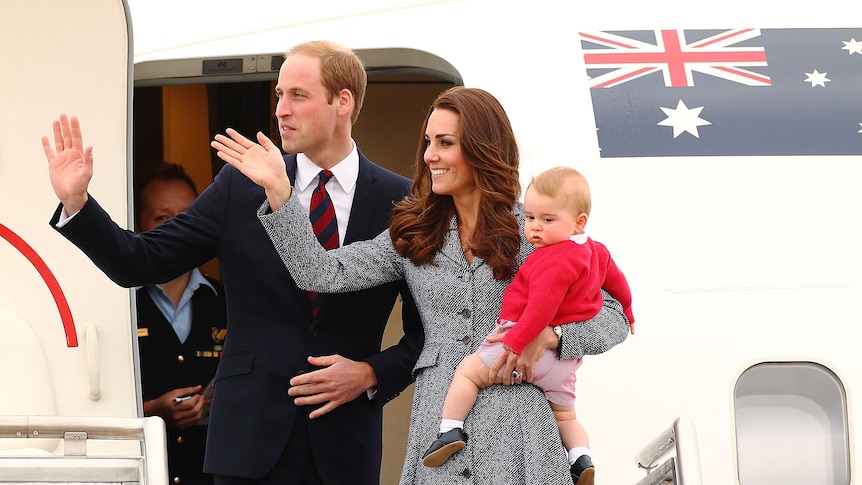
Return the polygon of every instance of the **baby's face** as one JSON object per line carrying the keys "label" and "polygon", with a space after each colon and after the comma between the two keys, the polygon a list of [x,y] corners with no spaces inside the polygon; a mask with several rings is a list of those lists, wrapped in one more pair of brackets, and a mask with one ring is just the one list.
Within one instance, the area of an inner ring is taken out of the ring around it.
{"label": "baby's face", "polygon": [[540,194],[530,187],[525,194],[525,236],[530,243],[536,247],[542,247],[562,242],[574,234],[583,232],[583,228],[579,228],[579,220],[578,215],[568,208],[563,197],[552,197]]}

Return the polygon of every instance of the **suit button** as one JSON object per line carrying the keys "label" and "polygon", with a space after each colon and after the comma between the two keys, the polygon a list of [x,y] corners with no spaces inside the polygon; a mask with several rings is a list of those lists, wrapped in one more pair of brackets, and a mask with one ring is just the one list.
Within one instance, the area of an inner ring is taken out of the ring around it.
{"label": "suit button", "polygon": [[465,308],[460,312],[460,313],[463,318],[470,318],[471,316],[471,312],[469,309]]}
{"label": "suit button", "polygon": [[182,444],[184,440],[183,436],[178,436],[176,440],[177,444]]}
{"label": "suit button", "polygon": [[318,334],[317,330],[310,330],[308,333],[309,336],[313,338],[316,338]]}
{"label": "suit button", "polygon": [[173,484],[178,485],[181,483],[181,480],[179,476],[175,476],[174,478],[173,476],[172,482]]}
{"label": "suit button", "polygon": [[469,469],[465,468],[462,472],[461,474],[464,478],[468,478],[468,480],[471,476],[471,473]]}
{"label": "suit button", "polygon": [[466,336],[461,339],[461,342],[468,345],[471,340],[470,336]]}
{"label": "suit button", "polygon": [[177,362],[179,363],[183,363],[185,359],[183,355],[178,355],[177,358]]}

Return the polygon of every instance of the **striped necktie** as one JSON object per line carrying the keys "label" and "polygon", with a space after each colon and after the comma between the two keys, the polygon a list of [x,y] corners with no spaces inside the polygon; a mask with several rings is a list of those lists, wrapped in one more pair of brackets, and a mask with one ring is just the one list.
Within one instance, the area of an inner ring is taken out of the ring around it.
{"label": "striped necktie", "polygon": [[[310,205],[310,220],[312,224],[314,232],[318,240],[323,247],[328,250],[339,247],[339,237],[336,217],[332,201],[326,190],[325,186],[332,176],[332,172],[328,170],[322,170],[319,174],[318,184],[312,193]],[[308,292],[313,317],[316,317],[320,306],[317,292]]]}

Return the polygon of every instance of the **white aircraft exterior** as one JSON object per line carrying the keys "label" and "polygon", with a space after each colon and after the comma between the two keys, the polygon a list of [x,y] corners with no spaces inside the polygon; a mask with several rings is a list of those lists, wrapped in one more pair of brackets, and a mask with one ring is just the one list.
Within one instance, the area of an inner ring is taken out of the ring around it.
{"label": "white aircraft exterior", "polygon": [[[593,203],[588,233],[606,244],[631,285],[637,332],[607,354],[587,357],[578,374],[577,414],[588,430],[600,483],[651,483],[642,465],[658,466],[676,454],[676,483],[716,485],[792,483],[853,484],[862,462],[858,445],[862,373],[857,350],[862,322],[856,303],[862,300],[862,232],[855,226],[862,201],[857,185],[862,178],[862,23],[851,16],[846,3],[828,0],[800,9],[738,0],[701,7],[685,1],[596,3],[378,0],[374,2],[311,2],[301,6],[266,0],[248,2],[135,0],[66,1],[16,1],[0,37],[4,77],[0,96],[0,246],[0,415],[137,417],[141,413],[130,292],[114,285],[46,223],[56,206],[39,141],[60,113],[79,115],[96,158],[92,191],[120,225],[128,225],[133,146],[133,102],[141,88],[275,80],[278,56],[297,43],[324,38],[349,46],[364,58],[370,72],[369,96],[356,130],[357,141],[370,158],[410,176],[423,115],[434,95],[454,83],[486,89],[499,99],[511,118],[522,152],[521,179],[524,187],[533,175],[556,165],[574,166],[591,181]],[[667,51],[670,37],[681,41],[682,51],[714,44],[724,52],[754,52],[751,58],[685,64],[675,75],[670,60],[603,61],[589,56],[598,53]],[[397,483],[410,399],[407,395],[389,405],[382,483]],[[771,34],[817,35],[838,29],[835,53],[787,69],[805,50],[788,40],[780,56],[765,43]],[[633,128],[630,121],[644,114],[640,96],[658,84],[664,100],[649,112],[653,122]],[[779,141],[777,127],[764,136],[739,134],[790,121],[801,133]],[[744,100],[697,91],[705,85],[742,87]],[[170,143],[170,115],[164,115],[164,152],[179,156],[187,148]],[[800,85],[817,98],[795,110]],[[834,130],[829,123],[849,112],[854,121]],[[74,329],[64,320],[62,299],[67,302]],[[0,449],[22,447],[13,440],[0,440]],[[57,454],[55,442],[32,446]],[[626,88],[608,97],[604,84]],[[208,132],[198,142],[208,158]],[[825,125],[830,133],[810,135]]]}

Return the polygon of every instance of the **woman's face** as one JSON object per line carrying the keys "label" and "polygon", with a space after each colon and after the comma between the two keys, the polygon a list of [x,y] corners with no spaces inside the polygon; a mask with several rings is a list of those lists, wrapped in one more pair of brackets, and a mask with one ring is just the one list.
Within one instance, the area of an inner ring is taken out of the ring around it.
{"label": "woman's face", "polygon": [[463,152],[460,137],[460,116],[451,110],[443,109],[435,109],[431,114],[428,120],[425,136],[425,145],[424,160],[431,173],[432,191],[438,195],[463,196],[472,194],[476,188],[474,180],[474,171]]}

